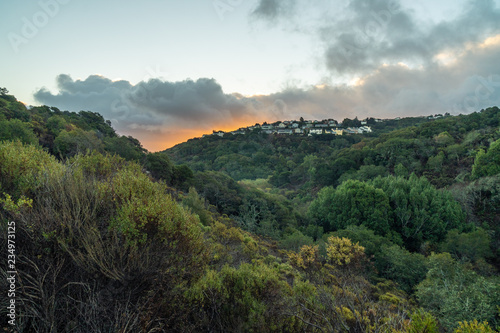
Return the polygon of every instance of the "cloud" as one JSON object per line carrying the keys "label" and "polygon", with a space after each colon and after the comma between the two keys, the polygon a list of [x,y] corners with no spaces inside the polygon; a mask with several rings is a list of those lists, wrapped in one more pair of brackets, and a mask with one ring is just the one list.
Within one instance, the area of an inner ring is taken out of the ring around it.
{"label": "cloud", "polygon": [[135,134],[140,140],[147,137],[150,141],[155,139],[152,135],[156,135],[156,141],[166,142],[166,146],[188,139],[196,132],[198,136],[218,128],[229,130],[261,119],[268,120],[279,110],[273,101],[264,104],[255,98],[248,98],[238,94],[226,94],[214,79],[203,78],[176,82],[171,82],[154,79],[140,82],[134,85],[125,80],[113,81],[100,75],[92,75],[83,80],[73,80],[68,74],[62,74],[57,77],[58,93],[53,93],[43,88],[33,94],[38,102],[73,111],[88,110],[99,112],[107,119],[111,120],[115,129],[122,134]]}
{"label": "cloud", "polygon": [[[302,27],[297,27],[298,21],[281,20],[283,26],[288,25],[289,30],[310,33],[321,42],[323,51],[322,62],[331,75],[341,76],[364,75],[376,70],[383,64],[394,65],[401,62],[414,66],[431,66],[435,61],[435,56],[444,51],[456,51],[464,48],[467,43],[475,43],[500,33],[500,10],[493,0],[474,0],[464,3],[456,3],[455,6],[464,6],[457,17],[448,17],[439,22],[433,22],[421,18],[399,0],[349,0],[344,7],[341,2],[335,2],[336,11],[330,10],[333,4],[328,5],[329,1],[323,4],[325,10],[321,13],[302,0],[287,7],[281,1],[279,6],[273,1],[261,0],[252,15],[260,19],[274,22],[291,15],[291,12],[300,10],[302,16],[306,17],[315,11],[317,16],[302,21]],[[315,29],[310,28],[310,24],[315,25]]]}
{"label": "cloud", "polygon": [[500,104],[500,70],[495,59],[500,59],[500,34],[488,43],[480,42],[469,46],[468,50],[459,54],[455,54],[453,62],[445,64],[437,63],[415,68],[401,64],[383,65],[363,76],[358,77],[357,85],[323,85],[304,89],[292,88],[266,96],[261,96],[259,100],[268,102],[279,101],[281,105],[286,105],[286,118],[293,119],[302,116],[320,119],[329,118],[338,119],[360,117],[384,117],[419,116],[440,113],[465,114]]}
{"label": "cloud", "polygon": [[269,21],[274,23],[278,19],[282,17],[287,16],[294,12],[295,6],[295,0],[281,1],[283,0],[260,0],[256,8],[253,10],[251,15],[257,18]]}
{"label": "cloud", "polygon": [[339,120],[346,118],[416,116],[440,113],[465,114],[491,106],[500,105],[500,69],[497,64],[500,57],[500,34],[486,39],[479,39],[475,42],[466,42],[460,50],[444,51],[436,55],[425,65],[411,66],[401,62],[382,64],[356,77],[355,84],[330,85],[326,84],[299,88],[292,86],[269,95],[244,96],[236,93],[226,94],[215,79],[204,78],[174,82],[152,79],[134,84],[124,80],[114,81],[95,74],[83,80],[74,80],[68,75],[62,74],[57,77],[58,93],[53,93],[43,88],[35,93],[35,99],[42,103],[73,111],[88,110],[100,112],[106,119],[110,119],[119,133],[136,136],[149,150],[162,150],[172,145],[214,130],[232,130],[258,122],[304,118],[309,119],[333,118]]}
{"label": "cloud", "polygon": [[140,82],[131,92],[126,95],[127,100],[136,107],[142,109],[148,109],[156,115],[191,121],[194,119],[205,122],[218,122],[229,117],[232,119],[243,116],[250,111],[246,99],[237,97],[229,94],[224,94],[220,85],[213,79],[200,78],[197,81],[187,80],[179,82],[166,82],[156,79],[152,79],[147,82]]}

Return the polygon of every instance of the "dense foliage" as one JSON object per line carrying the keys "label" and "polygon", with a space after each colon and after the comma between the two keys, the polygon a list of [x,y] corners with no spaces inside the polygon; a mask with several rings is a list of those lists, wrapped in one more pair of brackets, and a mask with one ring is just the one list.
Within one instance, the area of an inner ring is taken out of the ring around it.
{"label": "dense foliage", "polygon": [[[150,332],[154,331],[225,332],[493,332],[499,328],[500,289],[499,266],[500,167],[498,158],[500,109],[492,108],[470,115],[450,116],[435,120],[412,118],[371,123],[375,131],[368,136],[271,136],[258,133],[191,140],[164,153],[148,153],[134,137],[119,136],[99,114],[87,111],[72,113],[45,106],[28,109],[3,89],[0,98],[0,246],[6,250],[8,222],[16,222],[16,332]],[[0,315],[6,319],[9,298],[0,298]],[[15,329],[6,322],[1,328],[7,331]],[[7,280],[2,278],[0,285],[7,291]],[[7,270],[2,264],[0,271],[5,278]]]}

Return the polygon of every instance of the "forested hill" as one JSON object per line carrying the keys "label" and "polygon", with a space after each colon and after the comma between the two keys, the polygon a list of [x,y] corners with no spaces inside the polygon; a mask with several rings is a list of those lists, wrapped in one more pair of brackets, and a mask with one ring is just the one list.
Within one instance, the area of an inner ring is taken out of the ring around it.
{"label": "forested hill", "polygon": [[423,118],[405,118],[397,120],[389,120],[371,125],[374,132],[365,134],[350,134],[339,136],[325,134],[312,136],[277,134],[265,134],[261,131],[255,130],[246,135],[228,133],[221,137],[214,135],[203,138],[193,139],[165,151],[176,163],[186,163],[193,171],[221,171],[236,180],[246,179],[269,178],[270,182],[274,186],[288,188],[305,185],[314,187],[340,184],[344,180],[351,178],[365,180],[381,175],[394,174],[415,174],[426,177],[435,185],[439,187],[450,185],[459,179],[463,180],[470,175],[475,155],[479,149],[486,149],[491,143],[499,138],[499,108],[494,107],[468,115],[450,116],[434,120]]}
{"label": "forested hill", "polygon": [[6,250],[0,269],[0,288],[6,297],[0,297],[0,313],[3,331],[30,332],[309,332],[496,332],[500,325],[500,251],[500,110],[495,107],[465,116],[450,116],[435,120],[410,118],[374,125],[372,134],[332,136],[265,135],[257,132],[191,140],[162,153],[148,153],[134,137],[119,136],[100,114],[89,111],[74,113],[47,106],[27,108],[0,87],[0,247]]}

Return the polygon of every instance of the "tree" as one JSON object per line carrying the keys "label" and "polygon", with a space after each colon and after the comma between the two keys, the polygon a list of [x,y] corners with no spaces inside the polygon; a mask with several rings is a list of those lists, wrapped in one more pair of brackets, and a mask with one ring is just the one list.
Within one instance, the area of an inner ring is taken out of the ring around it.
{"label": "tree", "polygon": [[357,127],[361,126],[361,122],[359,121],[357,117],[354,118],[356,119],[352,119],[346,118],[342,121],[342,126],[345,127]]}
{"label": "tree", "polygon": [[188,180],[192,179],[194,175],[192,170],[186,165],[179,165],[174,167],[173,172],[172,182],[172,186],[178,187],[182,187]]}
{"label": "tree", "polygon": [[104,138],[104,149],[112,154],[116,154],[128,160],[134,160],[139,161],[144,155],[144,150],[142,146],[138,140],[130,136],[116,136],[112,137],[108,137]]}
{"label": "tree", "polygon": [[1,95],[3,96],[8,94],[10,92],[4,87],[0,87],[0,95]]}
{"label": "tree", "polygon": [[148,171],[150,171],[152,176],[158,179],[164,180],[167,184],[171,184],[174,172],[174,168],[173,164],[165,153],[158,152],[154,153],[150,153],[146,155],[146,160],[145,165]]}
{"label": "tree", "polygon": [[0,141],[5,140],[18,140],[24,143],[38,144],[38,140],[36,136],[31,128],[29,123],[25,123],[18,119],[12,119],[10,120],[0,121]]}
{"label": "tree", "polygon": [[102,142],[97,136],[94,131],[84,131],[80,128],[76,128],[71,130],[65,130],[61,131],[54,141],[54,151],[59,154],[63,157],[70,157],[74,156],[79,153],[84,153],[88,150],[95,150],[99,151],[102,150]]}
{"label": "tree", "polygon": [[305,245],[312,245],[314,242],[312,238],[303,234],[303,233],[297,230],[294,230],[293,233],[289,234],[283,238],[280,242],[281,247],[282,247],[288,250],[299,251],[300,248]]}
{"label": "tree", "polygon": [[206,200],[200,197],[194,187],[190,187],[189,190],[188,195],[184,197],[182,201],[183,205],[189,207],[193,213],[197,214],[199,218],[201,223],[206,226],[212,224],[212,219],[209,212],[207,211],[207,207]]}
{"label": "tree", "polygon": [[426,261],[425,257],[418,253],[411,253],[407,250],[396,245],[389,246],[383,245],[379,254],[376,255],[375,259],[377,269],[380,275],[397,283],[401,289],[409,294],[413,292],[413,288],[421,282],[425,277],[427,272]]}
{"label": "tree", "polygon": [[443,252],[447,252],[453,255],[456,259],[473,263],[481,259],[484,259],[492,256],[492,252],[490,248],[491,238],[487,231],[481,228],[477,228],[476,230],[468,233],[460,233],[455,229],[448,232],[446,239],[441,248]]}
{"label": "tree", "polygon": [[500,139],[492,143],[489,148],[487,152],[481,149],[480,149],[475,158],[474,164],[472,168],[472,178],[475,179],[486,176],[493,176],[500,173]]}
{"label": "tree", "polygon": [[379,234],[384,235],[389,232],[389,223],[390,211],[389,200],[383,191],[363,182],[354,180],[348,180],[334,190],[332,187],[327,187],[321,190],[318,194],[318,198],[312,202],[309,211],[310,216],[315,220],[318,225],[323,226],[325,232],[343,229],[350,225],[363,225]]}
{"label": "tree", "polygon": [[390,199],[390,203],[393,213],[391,221],[391,230],[400,234],[403,239],[406,248],[410,250],[416,251],[420,250],[421,245],[426,241],[437,243],[445,238],[447,231],[456,228],[462,230],[468,229],[465,220],[465,215],[460,206],[452,197],[450,193],[444,190],[439,191],[423,177],[419,178],[413,173],[408,179],[401,177],[387,176],[389,177],[379,177],[369,183],[376,188],[383,190]]}
{"label": "tree", "polygon": [[494,322],[500,297],[500,281],[498,277],[485,278],[468,269],[463,265],[455,261],[449,253],[432,254],[429,259],[429,270],[425,279],[417,287],[416,295],[420,305],[432,312],[447,329],[452,329],[457,326],[460,321],[471,321],[475,319],[481,321],[485,320]]}

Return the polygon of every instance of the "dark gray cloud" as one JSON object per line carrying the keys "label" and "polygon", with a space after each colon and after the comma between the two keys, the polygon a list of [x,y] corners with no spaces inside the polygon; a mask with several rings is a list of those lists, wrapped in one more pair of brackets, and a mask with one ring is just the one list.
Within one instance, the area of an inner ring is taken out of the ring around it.
{"label": "dark gray cloud", "polygon": [[[348,0],[346,6],[342,8],[342,2],[334,2],[339,8],[335,11],[326,10],[315,17],[306,15],[314,10],[302,0],[299,4],[290,5],[286,2],[280,2],[279,6],[273,1],[261,0],[254,13],[261,13],[258,18],[275,22],[281,17],[290,16],[293,9],[301,11],[300,15],[309,18],[310,23],[302,21],[303,28],[297,26],[298,21],[283,20],[284,25],[288,24],[291,31],[313,32],[322,44],[324,52],[323,59],[325,66],[333,75],[366,74],[379,68],[381,64],[395,64],[401,61],[410,64],[428,66],[435,62],[434,57],[440,52],[451,49],[461,48],[467,43],[481,41],[488,37],[500,33],[500,10],[493,0],[470,0],[465,5],[454,3],[450,11],[458,6],[464,6],[458,16],[446,18],[439,22],[434,22],[418,16],[398,0]],[[317,28],[311,29],[311,24]]]}
{"label": "dark gray cloud", "polygon": [[214,118],[218,120],[225,117],[237,117],[249,111],[246,99],[224,93],[221,86],[213,79],[200,78],[197,81],[187,80],[179,82],[165,82],[157,79],[153,79],[147,82],[140,82],[126,97],[135,107],[142,109],[148,109],[158,115],[190,120],[196,119],[202,121],[206,121]]}
{"label": "dark gray cloud", "polygon": [[170,143],[207,133],[221,127],[227,130],[260,120],[276,113],[274,101],[264,104],[258,98],[248,98],[238,94],[225,94],[221,86],[213,79],[201,78],[197,80],[187,80],[176,82],[171,82],[154,79],[140,82],[134,85],[127,81],[114,81],[98,75],[92,75],[83,80],[74,80],[68,75],[62,74],[57,77],[58,93],[53,93],[43,87],[34,93],[35,99],[41,103],[72,111],[89,110],[101,113],[105,118],[111,120],[114,128],[122,134],[133,135],[142,140],[155,141],[163,140]]}
{"label": "dark gray cloud", "polygon": [[108,119],[112,119],[116,126],[121,130],[131,126],[136,128],[140,126],[160,126],[170,124],[175,124],[186,127],[197,127],[200,123],[207,124],[215,124],[225,121],[235,121],[254,115],[256,111],[254,102],[243,97],[224,93],[221,86],[213,79],[201,78],[195,81],[191,80],[176,82],[170,82],[153,79],[133,85],[127,81],[114,81],[98,75],[92,75],[84,80],[73,80],[69,75],[61,74],[57,78],[58,93],[54,94],[43,88],[33,94],[36,100],[43,103],[57,106],[61,108],[76,111],[84,109],[100,112]]}
{"label": "dark gray cloud", "polygon": [[435,55],[445,50],[461,48],[468,42],[479,42],[490,36],[500,32],[500,9],[496,7],[493,1],[472,1],[467,4],[461,15],[453,19],[435,24],[427,24],[421,21],[397,1],[388,2],[379,0],[371,1],[351,0],[349,7],[351,15],[345,19],[337,21],[323,29],[322,37],[326,47],[325,55],[327,67],[331,70],[342,74],[351,72],[364,73],[375,70],[383,63],[393,64],[400,62],[427,66],[434,62]]}

